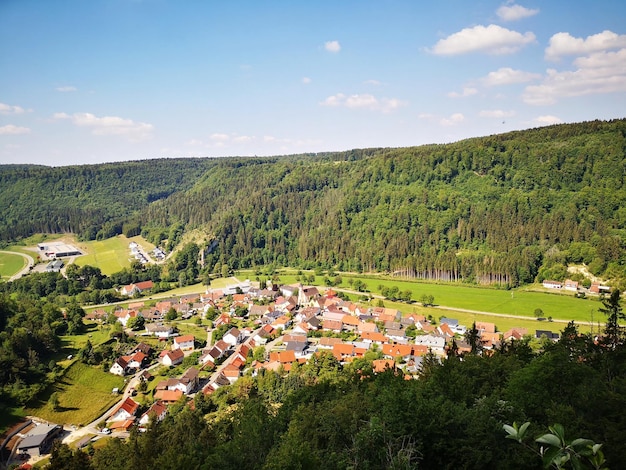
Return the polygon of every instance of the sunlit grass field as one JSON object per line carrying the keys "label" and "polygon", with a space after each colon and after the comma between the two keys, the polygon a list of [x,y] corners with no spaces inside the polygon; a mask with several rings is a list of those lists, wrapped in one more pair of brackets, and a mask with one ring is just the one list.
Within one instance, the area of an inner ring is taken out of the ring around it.
{"label": "sunlit grass field", "polygon": [[[122,388],[124,384],[124,379],[104,371],[99,367],[89,366],[76,360],[58,381],[44,393],[36,405],[25,409],[26,415],[33,415],[58,424],[65,424],[84,425],[96,419],[119,399],[119,395],[112,394],[112,388]],[[59,410],[54,412],[47,402],[52,392],[57,392],[59,399]]]}
{"label": "sunlit grass field", "polygon": [[83,266],[87,265],[99,267],[102,273],[106,275],[110,275],[130,266],[132,260],[129,245],[130,241],[134,241],[149,251],[154,249],[154,245],[150,244],[141,237],[128,238],[122,235],[114,237],[104,240],[84,242],[80,243],[80,247],[88,253],[86,255],[78,257],[75,262],[78,266]]}
{"label": "sunlit grass field", "polygon": [[0,253],[0,279],[7,279],[14,275],[22,269],[27,265],[27,260],[23,257],[19,255],[15,254],[4,253]]}
{"label": "sunlit grass field", "polygon": [[[554,293],[530,291],[523,288],[508,290],[452,284],[436,283],[390,279],[376,276],[353,276],[341,274],[342,284],[335,289],[353,290],[354,281],[360,280],[365,284],[367,291],[363,295],[373,294],[380,295],[382,287],[397,287],[401,291],[410,290],[412,300],[419,302],[422,295],[433,295],[435,304],[461,310],[471,310],[477,312],[485,312],[528,317],[533,325],[541,325],[540,329],[549,329],[549,322],[536,322],[535,309],[542,309],[542,317],[568,321],[573,320],[587,324],[605,321],[597,311],[601,305],[597,298],[578,299],[570,292]],[[430,308],[423,310],[421,306],[397,303],[399,309],[408,312],[413,311],[424,314],[426,310],[436,318],[443,316],[451,316],[442,310]],[[285,270],[278,273],[281,284],[293,284],[299,282],[292,270]],[[492,320],[483,320],[504,324],[506,319],[487,316]],[[257,277],[250,271],[242,271],[239,277]],[[316,285],[323,285],[323,276],[316,276]],[[474,318],[474,312],[466,312],[465,315]],[[462,312],[457,312],[456,317],[460,316]],[[555,325],[554,330],[561,328]],[[520,319],[512,319],[519,323]],[[259,278],[266,279],[262,274]],[[390,301],[384,301],[386,305]]]}

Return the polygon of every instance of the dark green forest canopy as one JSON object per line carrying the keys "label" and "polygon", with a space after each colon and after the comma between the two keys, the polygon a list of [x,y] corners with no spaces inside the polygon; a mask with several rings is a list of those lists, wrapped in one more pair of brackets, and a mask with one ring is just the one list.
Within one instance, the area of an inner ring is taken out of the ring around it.
{"label": "dark green forest canopy", "polygon": [[74,232],[85,238],[104,237],[125,231],[142,234],[155,243],[172,236],[173,227],[177,232],[199,229],[205,232],[207,246],[213,246],[214,261],[238,268],[274,263],[304,266],[320,265],[345,270],[397,271],[421,278],[515,285],[539,279],[564,277],[566,264],[586,263],[594,274],[605,276],[620,286],[626,278],[624,238],[626,223],[626,190],[624,186],[626,143],[626,119],[560,125],[466,140],[453,144],[260,158],[186,159],[145,161],[65,168],[21,167],[0,167],[0,209],[5,216],[0,223],[0,239],[8,240],[38,232]]}

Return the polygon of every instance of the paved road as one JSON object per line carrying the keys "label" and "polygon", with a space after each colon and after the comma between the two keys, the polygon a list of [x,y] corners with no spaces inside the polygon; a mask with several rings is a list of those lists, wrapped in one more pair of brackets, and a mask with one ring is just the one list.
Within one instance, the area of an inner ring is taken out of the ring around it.
{"label": "paved road", "polygon": [[17,255],[21,256],[27,260],[27,265],[21,270],[10,278],[9,281],[13,281],[28,273],[34,265],[34,259],[29,255],[20,252],[8,251],[0,251],[0,253]]}
{"label": "paved road", "polygon": [[[207,383],[204,388],[215,381],[223,370],[225,368],[232,363],[235,357],[235,354],[231,354],[211,375]],[[259,329],[254,330],[251,334],[242,344],[249,345],[252,340],[260,330],[262,328],[257,328]]]}
{"label": "paved road", "polygon": [[[157,362],[146,369],[139,370],[127,383],[120,400],[113,405],[99,417],[87,425],[80,428],[73,428],[67,429],[70,431],[68,435],[63,438],[63,443],[69,444],[89,434],[98,434],[99,429],[98,424],[106,420],[121,403],[132,395],[132,390],[137,387],[139,380],[139,375],[146,370],[151,370],[157,367],[161,366],[161,364]],[[121,432],[113,434],[117,437],[124,437]]]}

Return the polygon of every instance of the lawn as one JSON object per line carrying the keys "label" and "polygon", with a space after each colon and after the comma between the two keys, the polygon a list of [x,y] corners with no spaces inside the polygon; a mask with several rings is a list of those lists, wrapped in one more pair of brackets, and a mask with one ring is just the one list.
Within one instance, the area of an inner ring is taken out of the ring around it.
{"label": "lawn", "polygon": [[[64,424],[85,425],[95,420],[118,400],[120,396],[111,394],[112,389],[117,387],[121,389],[124,385],[124,379],[104,371],[99,367],[94,367],[75,361],[66,371],[62,378],[49,388],[37,405],[25,409],[25,414],[36,416],[55,423]],[[53,391],[58,393],[60,407],[58,411],[53,411],[47,402]]]}
{"label": "lawn", "polygon": [[25,258],[21,256],[16,254],[4,253],[0,253],[0,279],[7,279],[18,272],[26,266],[27,262]]}

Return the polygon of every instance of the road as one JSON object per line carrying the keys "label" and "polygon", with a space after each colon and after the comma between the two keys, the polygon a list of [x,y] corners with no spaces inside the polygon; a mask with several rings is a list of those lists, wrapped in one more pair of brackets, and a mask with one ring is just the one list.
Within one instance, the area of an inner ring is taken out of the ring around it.
{"label": "road", "polygon": [[[456,307],[435,306],[434,306],[428,308],[432,308],[442,310],[462,312],[466,313],[475,314],[486,315],[498,317],[513,318],[527,320],[532,320],[535,318],[528,316],[518,315],[512,314],[496,313],[484,311],[478,311],[460,308]],[[566,324],[570,322],[570,320],[553,319],[551,322],[558,323],[562,323]],[[584,321],[574,321],[575,324],[582,325],[589,325],[590,322]],[[604,326],[604,323],[596,323],[600,326]]]}
{"label": "road", "polygon": [[[69,444],[87,435],[94,434],[99,435],[99,429],[98,424],[106,420],[121,403],[132,395],[132,390],[136,388],[139,382],[139,375],[146,370],[151,370],[162,365],[158,362],[145,369],[141,369],[133,376],[129,380],[126,385],[120,400],[110,407],[106,412],[90,423],[80,428],[75,429],[73,428],[67,429],[69,430],[69,434],[63,438],[63,443]],[[122,433],[113,433],[117,437],[123,437]]]}
{"label": "road", "polygon": [[[223,363],[218,366],[216,370],[212,373],[205,387],[214,382],[218,378],[220,374],[226,367],[232,363],[235,357],[235,354],[231,354]],[[258,328],[250,334],[250,336],[241,344],[249,345],[252,340],[260,330],[262,328]]]}
{"label": "road", "polygon": [[21,270],[10,278],[9,281],[13,281],[28,273],[33,267],[35,263],[33,258],[29,255],[20,252],[10,251],[0,251],[0,253],[17,255],[21,256],[27,260],[27,265]]}

